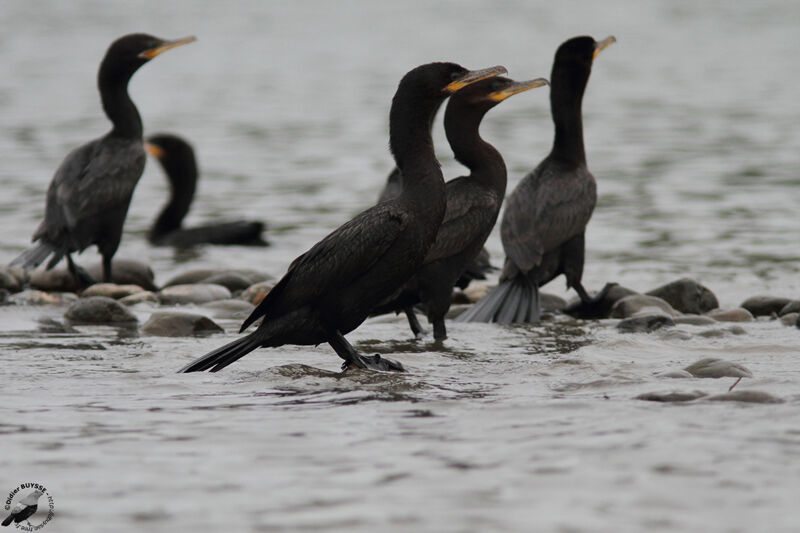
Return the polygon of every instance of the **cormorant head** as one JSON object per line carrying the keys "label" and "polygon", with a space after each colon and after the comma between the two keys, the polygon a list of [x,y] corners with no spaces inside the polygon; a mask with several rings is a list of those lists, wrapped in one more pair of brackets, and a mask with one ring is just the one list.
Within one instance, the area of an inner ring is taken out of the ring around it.
{"label": "cormorant head", "polygon": [[520,82],[501,76],[497,76],[479,81],[459,91],[451,97],[448,108],[455,106],[472,106],[487,111],[499,103],[513,95],[538,87],[550,84],[543,78]]}
{"label": "cormorant head", "polygon": [[114,79],[127,81],[137,69],[156,56],[170,49],[192,42],[197,39],[192,36],[175,40],[166,40],[143,33],[136,33],[123,36],[114,41],[109,47],[101,64],[100,71],[101,79],[105,76]]}
{"label": "cormorant head", "polygon": [[505,67],[497,66],[486,69],[471,71],[455,63],[447,62],[435,62],[422,65],[408,72],[401,80],[399,90],[405,87],[414,87],[415,90],[432,98],[441,100],[453,93],[471,84],[481,80],[502,74],[507,72]]}
{"label": "cormorant head", "polygon": [[559,63],[565,66],[570,65],[590,69],[594,58],[604,49],[616,41],[615,37],[610,36],[599,42],[589,36],[579,36],[565,41],[558,49],[555,56],[555,63]]}
{"label": "cormorant head", "polygon": [[189,187],[193,189],[197,178],[197,166],[194,151],[190,144],[182,138],[172,134],[161,133],[150,136],[146,139],[145,146],[148,152],[160,162],[174,187],[183,188]]}

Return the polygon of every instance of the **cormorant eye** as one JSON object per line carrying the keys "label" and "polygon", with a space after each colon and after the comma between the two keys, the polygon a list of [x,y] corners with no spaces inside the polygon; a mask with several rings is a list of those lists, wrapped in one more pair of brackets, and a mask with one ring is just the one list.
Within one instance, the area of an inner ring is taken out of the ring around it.
{"label": "cormorant eye", "polygon": [[461,75],[461,73],[457,71],[453,71],[452,73],[451,71],[450,78],[451,80],[455,80],[459,78]]}

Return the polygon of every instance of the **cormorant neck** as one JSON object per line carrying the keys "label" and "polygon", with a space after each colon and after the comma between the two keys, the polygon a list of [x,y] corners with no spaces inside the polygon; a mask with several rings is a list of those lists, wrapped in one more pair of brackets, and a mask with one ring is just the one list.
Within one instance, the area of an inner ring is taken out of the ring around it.
{"label": "cormorant neck", "polygon": [[551,88],[550,95],[552,116],[555,126],[555,136],[551,156],[576,165],[586,165],[586,160],[583,136],[582,119],[582,99],[589,76],[589,70],[577,68],[559,68],[555,65],[551,77]]}
{"label": "cormorant neck", "polygon": [[133,73],[115,68],[105,60],[101,65],[98,77],[98,85],[101,97],[103,109],[113,125],[111,135],[133,139],[141,139],[143,132],[142,122],[138,110],[128,94],[128,83]]}
{"label": "cormorant neck", "polygon": [[443,179],[438,160],[436,159],[430,130],[433,119],[443,99],[417,101],[407,97],[399,90],[394,99],[390,113],[390,148],[403,177],[403,196],[415,190],[433,192],[428,189],[438,181],[443,188]]}
{"label": "cormorant neck", "polygon": [[[151,241],[156,239],[180,228],[182,221],[188,213],[196,190],[197,170],[195,161],[183,162],[181,168],[174,168],[169,164],[163,164],[170,182],[171,194],[168,202],[161,211],[149,233]],[[176,172],[181,172],[177,176]]]}
{"label": "cormorant neck", "polygon": [[482,139],[479,130],[480,124],[485,112],[452,111],[450,106],[445,115],[445,127],[447,138],[457,160],[471,170],[470,178],[496,191],[502,196],[505,192],[507,177],[506,166],[500,153],[489,143]]}

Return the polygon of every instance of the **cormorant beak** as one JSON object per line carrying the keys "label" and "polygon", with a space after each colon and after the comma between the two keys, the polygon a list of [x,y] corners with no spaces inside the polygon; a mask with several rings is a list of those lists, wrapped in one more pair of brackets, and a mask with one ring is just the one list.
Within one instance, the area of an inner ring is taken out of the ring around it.
{"label": "cormorant beak", "polygon": [[471,84],[481,80],[507,73],[507,69],[502,66],[495,66],[493,67],[479,70],[469,71],[457,79],[453,81],[444,88],[444,91],[451,94]]}
{"label": "cormorant beak", "polygon": [[154,144],[145,141],[144,146],[145,148],[150,155],[160,160],[164,155],[164,150],[160,147]]}
{"label": "cormorant beak", "polygon": [[549,84],[548,80],[544,78],[537,78],[532,80],[519,82],[514,82],[501,90],[493,92],[488,95],[488,98],[496,102],[500,102],[513,95],[522,92]]}
{"label": "cormorant beak", "polygon": [[594,60],[602,51],[613,43],[616,42],[616,38],[614,36],[610,36],[600,42],[596,42],[595,46],[595,50],[593,56]]}
{"label": "cormorant beak", "polygon": [[144,51],[139,54],[138,57],[144,59],[151,59],[168,50],[196,41],[196,37],[192,36],[189,36],[184,38],[170,41],[164,41],[158,46]]}

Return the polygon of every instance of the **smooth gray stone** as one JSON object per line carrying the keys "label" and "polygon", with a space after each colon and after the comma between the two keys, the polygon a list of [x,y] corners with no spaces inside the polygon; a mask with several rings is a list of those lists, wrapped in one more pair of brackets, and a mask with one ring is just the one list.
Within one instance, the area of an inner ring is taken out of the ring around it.
{"label": "smooth gray stone", "polygon": [[789,313],[781,316],[780,319],[783,324],[787,326],[793,326],[797,323],[799,316],[800,318],[800,313],[792,312],[794,313]]}
{"label": "smooth gray stone", "polygon": [[736,308],[732,309],[715,309],[707,313],[707,316],[719,322],[750,322],[754,321],[754,317],[747,309],[741,308]]}
{"label": "smooth gray stone", "polygon": [[635,397],[635,399],[650,401],[670,403],[692,401],[707,396],[707,393],[700,391],[690,391],[686,392],[682,391],[673,391],[664,393],[660,392],[654,392],[641,394]]}
{"label": "smooth gray stone", "polygon": [[780,313],[784,307],[788,305],[791,301],[789,298],[782,297],[762,296],[755,296],[745,300],[740,306],[741,307],[748,310],[753,316],[768,316]]}
{"label": "smooth gray stone", "polygon": [[783,307],[779,313],[779,316],[784,316],[788,314],[795,313],[800,313],[800,300],[792,300]]}
{"label": "smooth gray stone", "polygon": [[92,296],[94,297],[82,298],[75,302],[69,307],[64,316],[73,323],[99,324],[136,323],[137,319],[124,305],[113,299],[101,296]]}
{"label": "smooth gray stone", "polygon": [[224,274],[232,274],[248,280],[247,286],[260,282],[273,279],[273,277],[266,273],[251,269],[231,269],[209,268],[201,268],[187,271],[179,274],[170,279],[164,286],[165,287],[176,285],[203,283],[209,283],[208,278]]}
{"label": "smooth gray stone", "polygon": [[700,326],[712,325],[718,322],[712,318],[708,316],[704,316],[693,314],[689,314],[683,316],[675,317],[674,319],[676,324],[682,324]]}
{"label": "smooth gray stone", "polygon": [[704,378],[739,377],[752,377],[752,372],[740,364],[716,358],[704,358],[683,369],[695,377]]}
{"label": "smooth gray stone", "polygon": [[[669,303],[658,297],[636,294],[624,297],[616,302],[612,308],[610,316],[613,318],[629,318],[649,308],[654,311],[661,311],[664,315],[675,316],[681,315]],[[658,314],[654,312],[649,312],[645,314]]]}
{"label": "smooth gray stone", "polygon": [[252,285],[242,292],[239,298],[249,302],[254,305],[258,305],[268,293],[272,290],[274,283],[267,281],[261,282]]}
{"label": "smooth gray stone", "polygon": [[21,291],[23,287],[22,281],[15,276],[9,269],[8,267],[0,267],[0,289],[5,289],[11,293],[15,293]]}
{"label": "smooth gray stone", "polygon": [[678,379],[689,378],[695,377],[690,373],[684,370],[673,370],[671,371],[666,371],[656,374],[657,377],[664,378]]}
{"label": "smooth gray stone", "polygon": [[234,272],[220,272],[204,279],[201,283],[222,285],[231,291],[231,293],[236,293],[245,290],[254,283],[251,280],[241,275]]}
{"label": "smooth gray stone", "polygon": [[9,296],[9,302],[18,305],[64,305],[74,302],[79,299],[76,294],[68,292],[48,292],[32,289],[28,289]]}
{"label": "smooth gray stone", "polygon": [[714,293],[704,286],[691,278],[683,278],[657,288],[645,294],[658,297],[669,303],[675,309],[683,313],[701,314],[719,307],[718,301]]}
{"label": "smooth gray stone", "polygon": [[567,301],[560,296],[548,293],[540,292],[541,311],[548,312],[563,311],[567,306]]}
{"label": "smooth gray stone", "polygon": [[699,333],[696,335],[706,338],[719,338],[724,337],[730,335],[739,335],[746,334],[746,330],[744,330],[741,326],[735,325],[737,326],[731,326],[727,328],[720,328],[710,329]]}
{"label": "smooth gray stone", "polygon": [[141,291],[122,298],[118,301],[123,304],[127,306],[132,306],[141,303],[151,303],[158,304],[159,300],[156,294],[150,291]]}
{"label": "smooth gray stone", "polygon": [[224,332],[223,328],[218,325],[209,318],[198,314],[182,312],[157,312],[153,313],[142,327],[141,332],[146,335],[176,337],[189,336],[198,336]]}
{"label": "smooth gray stone", "polygon": [[65,269],[53,269],[51,270],[39,270],[30,272],[30,279],[29,283],[32,288],[50,292],[59,291],[76,292],[77,286],[71,274]]}
{"label": "smooth gray stone", "polygon": [[706,401],[729,401],[766,404],[775,404],[784,403],[785,401],[765,392],[749,390],[743,390],[739,391],[734,391],[712,396],[706,398]]}
{"label": "smooth gray stone", "polygon": [[206,303],[204,307],[211,310],[213,318],[236,319],[242,319],[246,318],[251,314],[255,307],[248,302],[240,299],[227,299]]}
{"label": "smooth gray stone", "polygon": [[158,294],[160,302],[165,305],[173,305],[202,304],[216,300],[229,299],[232,295],[227,288],[220,285],[210,284],[189,284],[185,285],[174,285],[161,290]]}
{"label": "smooth gray stone", "polygon": [[[155,276],[150,266],[139,261],[129,259],[115,258],[112,262],[112,282],[121,285],[136,285],[148,291],[157,291],[158,287],[155,283]],[[96,263],[87,268],[88,272],[92,275],[97,282],[103,282],[102,263]]]}
{"label": "smooth gray stone", "polygon": [[104,296],[117,300],[137,293],[144,292],[143,288],[136,285],[120,285],[112,283],[97,283],[87,288],[81,293],[81,297]]}
{"label": "smooth gray stone", "polygon": [[617,324],[617,328],[620,332],[627,333],[638,333],[642,332],[647,333],[652,332],[665,327],[670,327],[676,325],[672,318],[661,314],[655,314],[653,315],[646,315],[629,318],[623,320]]}

